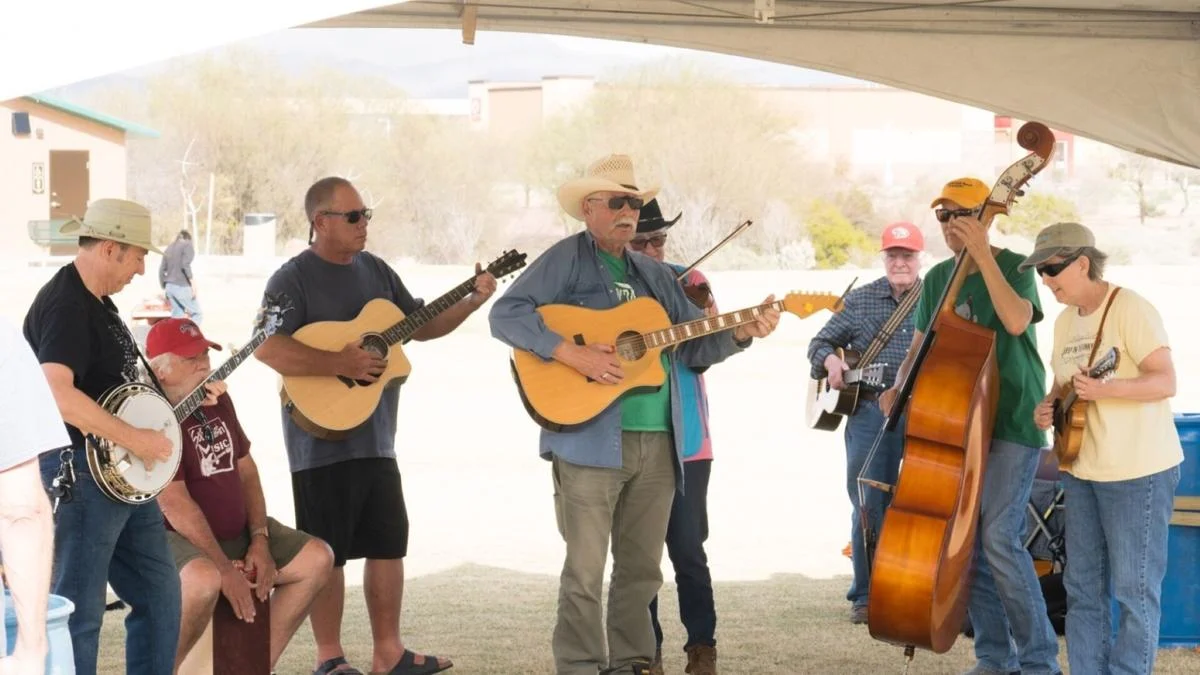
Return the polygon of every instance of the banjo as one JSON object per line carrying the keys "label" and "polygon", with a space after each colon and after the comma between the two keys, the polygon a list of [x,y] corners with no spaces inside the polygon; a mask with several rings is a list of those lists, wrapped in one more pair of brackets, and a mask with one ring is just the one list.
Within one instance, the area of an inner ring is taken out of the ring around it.
{"label": "banjo", "polygon": [[182,442],[181,423],[200,407],[207,396],[206,385],[226,378],[278,329],[283,310],[275,303],[262,307],[252,339],[211,373],[177,405],[172,406],[157,388],[141,382],[128,382],[112,388],[101,397],[98,404],[108,412],[131,426],[162,431],[172,443],[171,457],[148,468],[144,462],[127,449],[109,440],[92,435],[87,436],[86,455],[91,473],[101,492],[115,501],[130,504],[138,504],[154,499],[174,478],[182,460]]}

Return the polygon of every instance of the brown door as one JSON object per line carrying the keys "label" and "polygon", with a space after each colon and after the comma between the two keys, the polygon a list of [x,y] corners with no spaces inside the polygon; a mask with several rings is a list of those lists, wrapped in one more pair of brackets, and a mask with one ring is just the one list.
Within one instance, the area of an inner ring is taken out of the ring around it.
{"label": "brown door", "polygon": [[83,218],[89,199],[89,151],[50,151],[49,179],[50,193],[49,211],[51,219],[76,217]]}

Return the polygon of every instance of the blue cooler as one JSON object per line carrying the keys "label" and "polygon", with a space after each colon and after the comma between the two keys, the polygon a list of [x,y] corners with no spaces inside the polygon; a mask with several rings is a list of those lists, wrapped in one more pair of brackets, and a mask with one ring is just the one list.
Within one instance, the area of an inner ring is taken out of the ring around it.
{"label": "blue cooler", "polygon": [[1200,645],[1200,549],[1200,413],[1176,414],[1175,421],[1185,458],[1181,467],[1181,478],[1176,493],[1174,509],[1168,536],[1168,563],[1162,590],[1162,610],[1159,647],[1191,647]]}
{"label": "blue cooler", "polygon": [[[48,648],[45,675],[75,675],[73,648],[68,626],[69,618],[74,609],[73,603],[64,597],[50,594],[47,621],[47,634]],[[9,655],[14,650],[17,633],[15,609],[9,591],[5,589],[3,597],[5,632],[6,636],[4,654]]]}

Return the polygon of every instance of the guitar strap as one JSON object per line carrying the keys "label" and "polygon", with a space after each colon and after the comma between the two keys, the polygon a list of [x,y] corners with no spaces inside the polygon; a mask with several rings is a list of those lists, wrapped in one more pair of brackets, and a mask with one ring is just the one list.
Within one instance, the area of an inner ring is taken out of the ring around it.
{"label": "guitar strap", "polygon": [[1114,286],[1114,289],[1110,295],[1104,309],[1095,339],[1091,353],[1088,360],[1088,367],[1092,366],[1102,339],[1103,329],[1107,316],[1114,299],[1122,288]]}

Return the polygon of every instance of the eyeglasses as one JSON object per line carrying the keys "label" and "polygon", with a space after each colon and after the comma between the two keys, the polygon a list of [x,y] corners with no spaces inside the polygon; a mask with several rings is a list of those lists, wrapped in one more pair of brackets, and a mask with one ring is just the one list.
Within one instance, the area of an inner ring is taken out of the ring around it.
{"label": "eyeglasses", "polygon": [[941,208],[935,210],[935,218],[941,223],[948,223],[952,218],[964,216],[968,216],[974,214],[974,209],[959,209],[953,210]]}
{"label": "eyeglasses", "polygon": [[656,248],[661,249],[665,244],[667,240],[667,235],[657,235],[652,237],[642,238],[635,238],[630,243],[631,247],[636,250],[642,250],[648,245],[652,245]]}
{"label": "eyeglasses", "polygon": [[362,219],[370,221],[373,215],[373,210],[367,207],[362,209],[344,212],[332,211],[320,211],[318,215],[331,215],[345,217],[349,224],[356,224]]}
{"label": "eyeglasses", "polygon": [[1035,266],[1035,269],[1039,276],[1057,277],[1060,273],[1073,263],[1079,256],[1075,255],[1056,263],[1047,263]]}
{"label": "eyeglasses", "polygon": [[[643,199],[632,195],[620,195],[622,196],[610,197],[607,201],[607,205],[609,209],[615,211],[620,210],[626,202],[632,210],[640,210],[645,203]],[[605,201],[599,198],[593,198],[588,201]]]}

